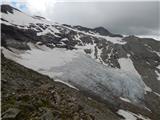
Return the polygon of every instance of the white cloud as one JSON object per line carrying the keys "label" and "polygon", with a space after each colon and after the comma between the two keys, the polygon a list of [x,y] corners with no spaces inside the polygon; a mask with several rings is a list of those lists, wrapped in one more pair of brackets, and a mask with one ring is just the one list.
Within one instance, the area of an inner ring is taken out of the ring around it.
{"label": "white cloud", "polygon": [[47,15],[49,11],[48,12],[48,8],[52,8],[53,9],[56,2],[56,0],[26,0],[26,4],[28,8],[28,9],[32,14],[36,14],[37,13],[42,15],[45,16]]}
{"label": "white cloud", "polygon": [[[160,17],[158,13],[159,8],[158,3],[159,0],[152,2],[145,2],[148,1],[152,1],[150,0],[137,0],[133,1],[129,0],[78,0],[1,0],[6,2],[7,3],[11,4],[12,1],[16,2],[15,7],[22,10],[21,8],[21,4],[24,4],[27,8],[25,12],[32,15],[38,15],[46,18],[56,22],[68,24],[73,25],[80,25],[93,28],[94,27],[102,26],[106,28],[110,31],[116,33],[124,34],[145,35],[159,35],[159,31],[160,25],[159,21]],[[106,2],[109,1],[111,2]],[[139,1],[141,2],[136,2]]]}
{"label": "white cloud", "polygon": [[36,15],[36,14],[41,15],[45,17],[47,17],[48,11],[49,13],[48,9],[52,8],[53,9],[55,4],[57,0],[2,0],[3,5],[4,4],[8,4],[13,5],[13,1],[14,3],[14,7],[18,8],[19,10],[20,6],[21,5],[25,5],[27,8],[27,12],[29,12],[29,14]]}

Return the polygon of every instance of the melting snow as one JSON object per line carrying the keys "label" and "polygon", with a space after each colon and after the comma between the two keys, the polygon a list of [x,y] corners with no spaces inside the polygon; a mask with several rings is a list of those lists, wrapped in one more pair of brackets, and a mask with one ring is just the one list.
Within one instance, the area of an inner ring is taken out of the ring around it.
{"label": "melting snow", "polygon": [[148,92],[152,92],[152,89],[145,84],[145,88],[144,88],[146,92],[144,93]]}
{"label": "melting snow", "polygon": [[160,82],[160,74],[156,69],[155,73],[157,74],[157,80],[159,80]]}
{"label": "melting snow", "polygon": [[47,27],[44,31],[43,29],[42,32],[37,33],[37,36],[45,35],[49,33],[55,36],[60,37],[58,36],[54,33],[59,33],[59,31],[55,28],[52,26]]}
{"label": "melting snow", "polygon": [[160,94],[155,92],[152,92],[155,94],[160,97]]}
{"label": "melting snow", "polygon": [[136,70],[131,59],[129,58],[121,58],[119,59],[118,60],[118,61],[120,65],[120,69],[126,72],[128,72],[135,75],[139,78],[141,78],[141,77],[137,71]]}
{"label": "melting snow", "polygon": [[79,42],[83,45],[84,45],[80,38],[80,35],[78,34],[76,35],[75,36],[75,40],[81,41]]}
{"label": "melting snow", "polygon": [[123,38],[119,37],[115,37],[105,36],[100,35],[95,33],[96,34],[90,33],[89,33],[77,30],[78,29],[69,28],[71,27],[63,26],[66,28],[74,31],[80,33],[94,37],[102,38],[106,40],[107,41],[109,41],[115,44],[126,44],[126,42],[121,39]]}
{"label": "melting snow", "polygon": [[99,49],[97,46],[97,58],[99,62],[105,65],[106,65],[103,61],[101,57],[102,51],[102,49]]}
{"label": "melting snow", "polygon": [[134,115],[127,111],[122,110],[118,110],[117,114],[118,112],[118,114],[123,116],[125,119],[126,120],[137,120],[137,119]]}
{"label": "melting snow", "polygon": [[63,83],[64,84],[74,89],[78,90],[80,90],[67,82],[61,81],[63,80],[55,79],[54,81]]}
{"label": "melting snow", "polygon": [[4,55],[6,57],[9,59],[16,61],[20,58],[22,58],[20,56],[14,53],[7,49],[3,47],[1,48]]}
{"label": "melting snow", "polygon": [[149,118],[147,118],[143,116],[140,114],[138,115],[129,111],[127,111],[120,109],[120,111],[119,109],[117,113],[125,118],[125,120],[139,120],[137,119],[146,120],[152,120]]}
{"label": "melting snow", "polygon": [[80,51],[84,52],[85,49],[90,49],[91,50],[91,54],[89,54],[94,60],[95,56],[95,48],[96,44],[95,43],[93,44],[87,44],[84,46],[74,46],[79,49],[77,50]]}
{"label": "melting snow", "polygon": [[160,65],[158,65],[157,68],[158,69],[160,70]]}
{"label": "melting snow", "polygon": [[145,109],[146,109],[151,112],[152,112],[149,108],[145,107]]}
{"label": "melting snow", "polygon": [[157,40],[155,41],[160,41],[160,36],[159,35],[155,36],[157,35],[140,35],[137,37],[144,38],[151,38]]}
{"label": "melting snow", "polygon": [[131,103],[131,101],[130,100],[126,98],[120,97],[120,99],[126,102]]}

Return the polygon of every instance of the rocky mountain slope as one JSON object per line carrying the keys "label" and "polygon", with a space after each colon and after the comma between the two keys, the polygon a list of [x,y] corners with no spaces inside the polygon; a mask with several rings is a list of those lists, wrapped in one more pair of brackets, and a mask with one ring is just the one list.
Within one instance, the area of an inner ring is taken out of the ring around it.
{"label": "rocky mountain slope", "polygon": [[153,39],[145,38],[139,38],[135,36],[128,36],[124,37],[124,35],[114,34],[102,27],[92,28],[88,28],[80,26],[72,26],[64,24],[54,23],[45,19],[45,18],[37,16],[30,16],[8,5],[2,5],[1,10],[2,18],[1,16],[2,42],[2,51],[5,57],[17,62],[22,65],[34,70],[42,74],[48,75],[56,81],[62,82],[86,95],[108,106],[111,111],[120,115],[129,120],[128,116],[132,116],[133,119],[143,119],[141,120],[149,119],[158,120],[160,115],[160,67],[160,42]]}
{"label": "rocky mountain slope", "polygon": [[118,120],[120,117],[115,114],[110,110],[108,109],[106,105],[99,103],[92,99],[84,96],[80,92],[58,82],[54,82],[53,80],[46,76],[40,74],[32,70],[26,68],[2,56],[2,119],[6,120],[10,119],[21,120],[40,120],[38,119],[45,120],[81,120],[79,119],[88,120],[100,119],[103,120]]}

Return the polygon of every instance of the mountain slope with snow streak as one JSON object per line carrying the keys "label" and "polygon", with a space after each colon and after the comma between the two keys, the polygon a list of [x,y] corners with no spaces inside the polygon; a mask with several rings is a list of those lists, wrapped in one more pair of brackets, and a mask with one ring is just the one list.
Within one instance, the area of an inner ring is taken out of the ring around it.
{"label": "mountain slope with snow streak", "polygon": [[[106,104],[111,104],[111,108],[116,112],[117,109],[122,109],[126,108],[127,110],[137,114],[139,113],[150,118],[158,118],[160,111],[158,107],[160,104],[160,83],[159,78],[160,68],[159,70],[160,62],[160,57],[158,53],[160,53],[160,42],[147,38],[139,38],[135,36],[128,36],[124,37],[121,35],[111,33],[102,27],[94,28],[87,28],[80,26],[73,26],[50,22],[44,18],[40,17],[32,17],[10,6],[2,5],[1,13],[2,15],[1,19],[2,35],[2,51],[6,57],[15,61],[25,66],[35,70],[41,73],[49,76],[70,86],[74,87],[85,94]],[[26,19],[16,19],[17,17]]]}
{"label": "mountain slope with snow streak", "polygon": [[[30,48],[32,49],[27,51],[23,54],[20,54],[18,59],[16,61],[21,64],[29,68],[33,69],[42,73],[48,75],[53,78],[56,78],[61,79],[67,82],[69,82],[77,87],[79,87],[79,86],[84,89],[89,89],[87,90],[92,91],[99,96],[103,96],[105,100],[106,99],[111,100],[107,98],[111,95],[119,97],[120,96],[127,98],[131,100],[135,103],[139,102],[139,100],[143,99],[144,89],[144,84],[142,80],[137,76],[133,74],[127,73],[126,73],[122,70],[111,68],[106,67],[92,59],[88,56],[78,51],[74,50],[70,51],[70,50],[66,51],[65,49],[58,48],[46,50],[45,51],[40,49],[34,49]],[[3,49],[3,50],[5,54],[6,49]],[[101,86],[98,85],[103,85],[101,89]]]}

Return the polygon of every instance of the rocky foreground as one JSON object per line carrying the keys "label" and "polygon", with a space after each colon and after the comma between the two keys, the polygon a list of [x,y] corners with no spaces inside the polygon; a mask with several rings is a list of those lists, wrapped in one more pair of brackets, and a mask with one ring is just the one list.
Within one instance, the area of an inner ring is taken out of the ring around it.
{"label": "rocky foreground", "polygon": [[54,81],[48,77],[40,74],[32,70],[26,68],[10,60],[9,60],[2,56],[2,119],[5,120],[11,119],[16,120],[40,120],[38,119],[45,120],[118,120],[120,117],[115,114],[110,110],[108,109],[106,105],[97,102],[90,98],[86,97],[78,92],[78,91],[68,87],[60,83]]}

